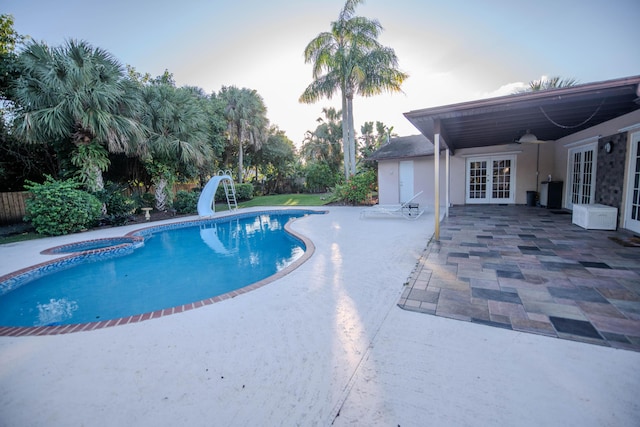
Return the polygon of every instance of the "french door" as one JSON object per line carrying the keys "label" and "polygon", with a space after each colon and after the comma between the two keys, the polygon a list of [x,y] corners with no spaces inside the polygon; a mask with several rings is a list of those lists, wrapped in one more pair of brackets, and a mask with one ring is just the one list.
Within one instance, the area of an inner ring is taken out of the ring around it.
{"label": "french door", "polygon": [[627,176],[628,182],[627,188],[626,203],[624,219],[625,228],[640,234],[640,131],[631,135],[631,143],[629,168]]}
{"label": "french door", "polygon": [[471,157],[467,159],[466,166],[466,177],[467,181],[466,190],[466,203],[471,204],[475,203],[494,204],[515,202],[515,156],[494,156],[492,157]]}
{"label": "french door", "polygon": [[569,158],[568,167],[568,172],[569,184],[567,188],[569,193],[569,197],[567,197],[567,208],[573,209],[573,204],[589,204],[594,203],[595,195],[596,159],[596,153],[597,143],[593,143],[585,146],[570,149],[568,153]]}

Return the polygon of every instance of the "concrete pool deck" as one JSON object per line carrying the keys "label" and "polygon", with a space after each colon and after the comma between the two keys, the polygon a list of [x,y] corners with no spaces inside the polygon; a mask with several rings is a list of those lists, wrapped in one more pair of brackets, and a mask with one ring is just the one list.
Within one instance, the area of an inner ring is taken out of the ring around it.
{"label": "concrete pool deck", "polygon": [[[525,425],[636,426],[640,417],[640,353],[494,327],[402,310],[396,305],[433,232],[433,217],[426,214],[414,222],[401,219],[359,219],[360,208],[330,207],[328,215],[314,215],[296,221],[291,228],[313,240],[317,251],[307,262],[283,278],[244,295],[190,311],[134,324],[56,336],[0,337],[0,426],[146,425],[368,425],[393,426]],[[0,246],[0,276],[50,258],[39,251],[74,241],[122,235],[141,226],[133,226]]]}

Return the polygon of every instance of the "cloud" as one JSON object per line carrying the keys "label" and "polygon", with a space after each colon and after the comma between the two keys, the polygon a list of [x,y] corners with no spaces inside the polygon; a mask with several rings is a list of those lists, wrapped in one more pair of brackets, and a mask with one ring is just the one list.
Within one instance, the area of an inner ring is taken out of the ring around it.
{"label": "cloud", "polygon": [[478,99],[481,99],[497,97],[509,95],[525,89],[528,87],[528,84],[521,82],[512,82],[501,86],[494,90],[489,92],[479,93]]}

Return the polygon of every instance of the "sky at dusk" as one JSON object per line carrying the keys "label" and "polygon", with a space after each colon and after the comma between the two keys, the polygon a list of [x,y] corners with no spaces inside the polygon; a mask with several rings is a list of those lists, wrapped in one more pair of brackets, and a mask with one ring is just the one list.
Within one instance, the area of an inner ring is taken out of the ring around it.
{"label": "sky at dusk", "polygon": [[[399,59],[399,68],[410,75],[403,86],[404,93],[354,99],[354,113],[357,130],[364,121],[382,121],[401,136],[419,133],[401,114],[408,111],[507,94],[542,76],[574,77],[582,84],[640,74],[640,0],[539,0],[534,2],[514,0],[368,0],[357,8],[357,15],[378,19],[384,28],[379,42],[394,49]],[[315,129],[323,107],[341,107],[339,94],[311,105],[297,103],[299,96],[312,80],[311,65],[304,63],[303,51],[308,42],[321,32],[328,31],[344,4],[343,0],[178,0],[1,0],[0,13],[14,15],[14,30],[55,47],[68,39],[81,39],[108,51],[124,65],[131,65],[139,72],[157,76],[169,69],[179,86],[197,86],[209,93],[231,85],[256,89],[265,101],[271,123],[279,126],[299,146],[306,131]]]}

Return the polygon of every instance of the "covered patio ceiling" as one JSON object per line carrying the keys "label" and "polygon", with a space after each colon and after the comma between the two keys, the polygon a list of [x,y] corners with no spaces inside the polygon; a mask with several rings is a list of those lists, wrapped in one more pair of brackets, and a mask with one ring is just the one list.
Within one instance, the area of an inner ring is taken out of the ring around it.
{"label": "covered patio ceiling", "polygon": [[528,130],[535,134],[539,140],[555,140],[631,112],[640,108],[640,76],[624,78],[563,88],[517,94],[407,112],[404,116],[433,143],[435,133],[439,133],[452,154],[458,149],[513,143]]}

